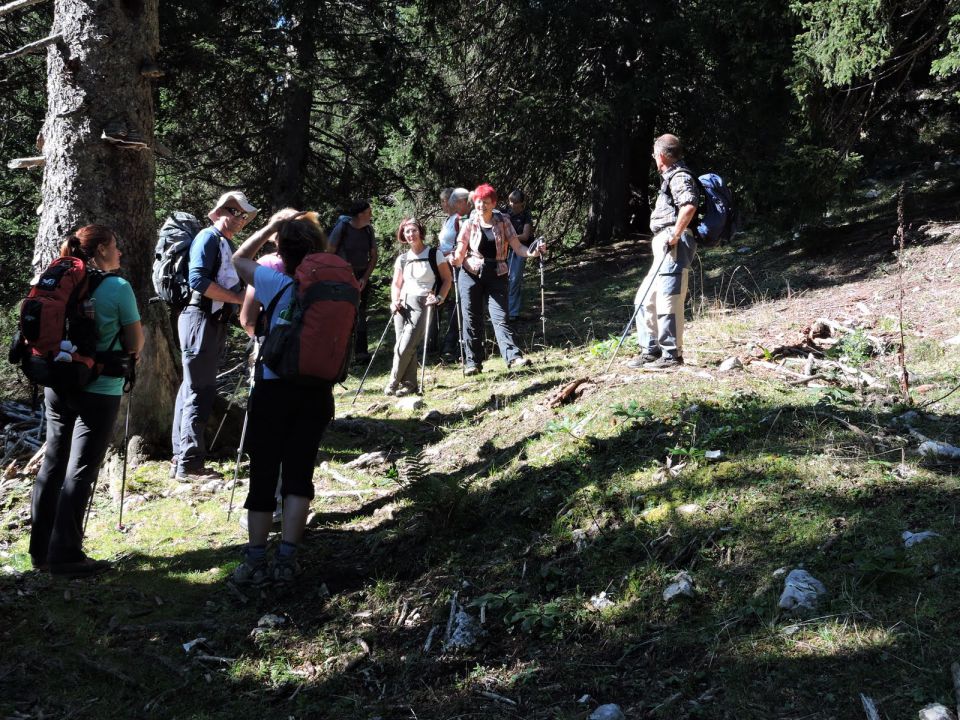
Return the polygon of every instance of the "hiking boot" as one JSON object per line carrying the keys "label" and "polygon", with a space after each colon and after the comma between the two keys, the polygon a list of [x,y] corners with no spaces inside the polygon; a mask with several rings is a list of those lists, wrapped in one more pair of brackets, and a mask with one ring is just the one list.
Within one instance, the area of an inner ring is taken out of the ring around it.
{"label": "hiking boot", "polygon": [[295,556],[285,558],[278,558],[275,560],[272,572],[272,578],[274,583],[280,585],[287,585],[293,583],[295,579],[301,575],[303,571]]}
{"label": "hiking boot", "polygon": [[659,358],[643,365],[642,368],[645,370],[652,370],[656,371],[676,369],[684,364],[682,356],[674,357],[664,355]]}
{"label": "hiking boot", "polygon": [[202,484],[214,480],[223,480],[223,474],[211,468],[205,468],[201,467],[194,471],[186,470],[177,472],[175,476],[176,481],[182,483],[193,483]]}
{"label": "hiking boot", "polygon": [[85,556],[83,559],[71,562],[55,563],[53,562],[49,563],[49,572],[54,576],[72,579],[91,577],[109,571],[112,567],[112,563],[105,560],[95,560]]}
{"label": "hiking boot", "polygon": [[661,351],[658,348],[653,350],[648,350],[630,360],[626,364],[627,368],[638,369],[649,363],[656,362],[662,355]]}
{"label": "hiking boot", "polygon": [[481,374],[482,370],[479,366],[472,365],[465,367],[464,372],[464,376],[471,376]]}
{"label": "hiking boot", "polygon": [[231,576],[233,583],[240,586],[248,586],[259,587],[269,582],[271,578],[271,573],[266,556],[257,560],[251,560],[245,555],[243,562],[237,566]]}
{"label": "hiking boot", "polygon": [[507,367],[510,369],[514,369],[529,366],[530,362],[529,358],[525,357],[519,357],[515,358],[507,363]]}
{"label": "hiking boot", "polygon": [[395,383],[388,383],[383,390],[383,394],[388,396],[392,396],[396,394],[399,386]]}

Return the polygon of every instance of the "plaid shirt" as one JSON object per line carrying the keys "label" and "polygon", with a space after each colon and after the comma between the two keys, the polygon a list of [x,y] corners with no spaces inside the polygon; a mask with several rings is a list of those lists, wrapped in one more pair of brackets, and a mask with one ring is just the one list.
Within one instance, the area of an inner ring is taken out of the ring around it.
{"label": "plaid shirt", "polygon": [[[483,236],[479,215],[472,214],[462,225],[457,239],[457,245],[454,257],[455,264],[460,265],[469,254],[474,257],[483,257],[479,252],[479,246]],[[497,210],[493,210],[492,227],[496,247],[497,275],[508,275],[508,268],[506,260],[511,238],[517,235],[508,216]]]}

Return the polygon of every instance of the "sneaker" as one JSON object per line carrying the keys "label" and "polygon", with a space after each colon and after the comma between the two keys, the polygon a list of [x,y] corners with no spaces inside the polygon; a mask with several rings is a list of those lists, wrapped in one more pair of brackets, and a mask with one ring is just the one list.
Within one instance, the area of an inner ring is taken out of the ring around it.
{"label": "sneaker", "polygon": [[266,557],[253,561],[246,557],[241,564],[237,566],[231,576],[233,583],[242,586],[250,586],[259,587],[269,582],[271,578],[271,573]]}
{"label": "sneaker", "polygon": [[398,397],[404,397],[413,393],[407,386],[400,385],[395,391],[394,395]]}
{"label": "sneaker", "polygon": [[510,369],[514,369],[529,366],[530,362],[529,358],[525,357],[518,357],[508,362],[506,366]]}
{"label": "sneaker", "polygon": [[303,571],[295,556],[282,559],[277,558],[274,563],[272,574],[273,582],[279,585],[284,585],[292,583],[295,579],[301,575]]}
{"label": "sneaker", "polygon": [[211,468],[200,468],[194,471],[178,471],[175,475],[175,481],[182,483],[197,483],[201,484],[213,480],[223,480],[223,474]]}
{"label": "sneaker", "polygon": [[480,367],[471,365],[464,368],[464,376],[471,376],[476,375],[481,373],[482,371]]}
{"label": "sneaker", "polygon": [[71,579],[91,577],[109,571],[112,567],[112,563],[105,560],[95,560],[85,556],[82,560],[71,562],[57,563],[49,562],[49,570],[51,575]]}
{"label": "sneaker", "polygon": [[651,363],[659,359],[662,355],[661,351],[658,348],[653,350],[648,350],[630,360],[625,365],[630,368],[638,369],[649,363]]}
{"label": "sneaker", "polygon": [[664,355],[659,358],[643,365],[642,368],[645,370],[652,370],[656,371],[676,369],[684,364],[682,356],[672,357]]}
{"label": "sneaker", "polygon": [[398,389],[398,385],[394,383],[388,383],[385,387],[383,391],[383,395],[391,396],[396,394]]}

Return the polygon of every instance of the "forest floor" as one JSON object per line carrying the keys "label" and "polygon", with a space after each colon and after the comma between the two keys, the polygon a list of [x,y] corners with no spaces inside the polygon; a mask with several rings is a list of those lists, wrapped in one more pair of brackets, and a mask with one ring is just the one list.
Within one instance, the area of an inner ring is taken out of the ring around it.
{"label": "forest floor", "polygon": [[[168,480],[166,462],[143,462],[129,473],[123,533],[117,530],[117,483],[103,482],[96,496],[86,545],[92,556],[113,558],[117,570],[93,581],[61,581],[28,569],[29,476],[0,485],[0,715],[11,718],[504,718],[584,720],[602,703],[617,703],[627,718],[862,719],[861,692],[875,701],[882,718],[914,717],[928,702],[956,706],[949,665],[960,660],[960,556],[958,460],[919,454],[919,434],[944,443],[960,444],[959,366],[960,318],[955,268],[960,264],[960,189],[944,181],[928,185],[906,204],[906,249],[899,261],[892,241],[898,226],[892,187],[876,182],[858,207],[790,237],[759,231],[742,234],[731,247],[702,252],[691,282],[684,369],[670,373],[641,372],[624,366],[635,346],[623,348],[609,373],[604,370],[648,262],[643,242],[624,242],[546,267],[547,343],[536,318],[522,322],[517,335],[535,363],[513,374],[494,356],[477,378],[463,378],[458,365],[429,364],[422,407],[408,411],[381,395],[390,355],[383,351],[355,406],[356,377],[337,390],[338,416],[325,437],[315,478],[317,494],[302,551],[305,573],[293,591],[236,589],[228,581],[245,537],[235,515],[227,522],[228,485],[198,489]],[[803,566],[827,589],[813,611],[796,614],[779,608],[785,573]],[[664,590],[683,572],[690,578],[693,596],[664,600]],[[528,313],[539,298],[536,265],[527,269]],[[907,549],[901,534],[928,530],[939,535]],[[346,464],[376,450],[387,459],[362,469]],[[898,386],[901,329],[910,392]],[[735,356],[743,367],[721,372],[720,363]],[[381,313],[371,323],[374,340],[387,317]],[[562,389],[576,380],[580,386],[561,403]],[[218,465],[231,479],[233,461]]]}

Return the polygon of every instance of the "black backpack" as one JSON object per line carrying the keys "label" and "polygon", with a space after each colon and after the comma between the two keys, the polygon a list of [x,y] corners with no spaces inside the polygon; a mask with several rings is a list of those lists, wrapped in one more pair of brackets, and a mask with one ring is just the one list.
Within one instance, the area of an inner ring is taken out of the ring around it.
{"label": "black backpack", "polygon": [[190,302],[191,292],[189,284],[189,254],[191,243],[202,228],[196,217],[186,212],[174,212],[161,226],[155,250],[155,259],[152,272],[152,280],[157,299],[169,305],[173,314],[179,313]]}
{"label": "black backpack", "polygon": [[739,228],[739,213],[735,205],[733,193],[720,176],[714,173],[709,173],[696,177],[688,168],[680,168],[662,181],[661,190],[672,197],[669,181],[674,175],[682,173],[690,175],[697,185],[699,196],[697,214],[688,226],[697,237],[698,244],[702,247],[717,247],[731,241]]}
{"label": "black backpack", "polygon": [[441,280],[437,260],[437,255],[438,249],[430,246],[427,259],[419,258],[410,260],[407,256],[407,251],[402,251],[399,257],[402,274],[408,262],[429,262],[431,268],[434,274],[435,280],[433,290],[434,294],[438,292],[441,285]]}

